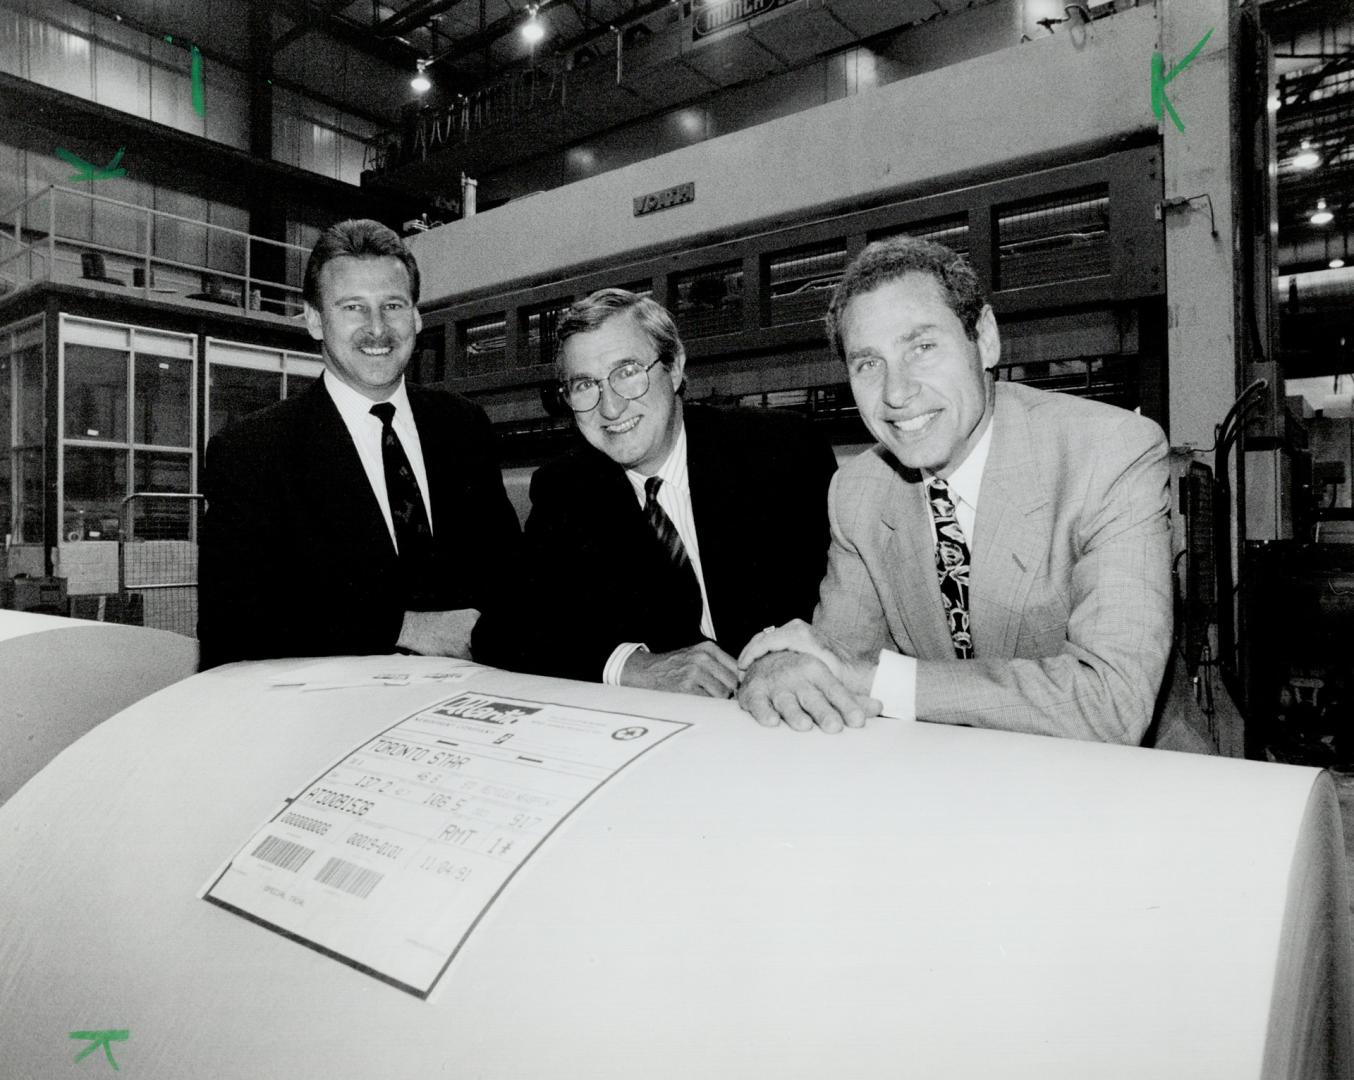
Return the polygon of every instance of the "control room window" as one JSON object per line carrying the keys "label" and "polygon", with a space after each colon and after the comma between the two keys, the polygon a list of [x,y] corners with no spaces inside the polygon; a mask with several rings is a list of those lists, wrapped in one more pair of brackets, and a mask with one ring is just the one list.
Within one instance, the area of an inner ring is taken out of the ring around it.
{"label": "control room window", "polygon": [[148,354],[138,354],[135,363],[134,381],[135,391],[134,408],[135,442],[161,446],[187,447],[191,445],[192,360]]}
{"label": "control room window", "polygon": [[128,353],[117,350],[81,345],[68,345],[66,351],[65,394],[65,434],[68,438],[93,439],[122,442],[127,440]]}

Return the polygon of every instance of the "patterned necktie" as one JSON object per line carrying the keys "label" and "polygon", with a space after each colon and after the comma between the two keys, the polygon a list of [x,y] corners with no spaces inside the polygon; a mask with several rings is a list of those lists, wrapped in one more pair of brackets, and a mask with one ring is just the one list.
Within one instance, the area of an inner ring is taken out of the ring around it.
{"label": "patterned necktie", "polygon": [[697,621],[701,618],[700,586],[693,566],[675,525],[659,503],[657,496],[663,480],[657,476],[651,476],[645,480],[646,499],[644,509],[645,516],[658,538],[683,583],[683,589],[688,592],[688,599],[694,593]]}
{"label": "patterned necktie", "polygon": [[946,482],[938,477],[927,480],[927,494],[936,529],[936,566],[945,615],[957,658],[968,659],[975,655],[970,625],[969,598],[970,553],[966,539],[955,515],[955,508]]}
{"label": "patterned necktie", "polygon": [[390,401],[372,405],[370,412],[382,422],[382,456],[387,492],[401,566],[407,572],[417,572],[429,561],[432,553],[432,536],[425,505],[406,453],[392,425],[395,407]]}

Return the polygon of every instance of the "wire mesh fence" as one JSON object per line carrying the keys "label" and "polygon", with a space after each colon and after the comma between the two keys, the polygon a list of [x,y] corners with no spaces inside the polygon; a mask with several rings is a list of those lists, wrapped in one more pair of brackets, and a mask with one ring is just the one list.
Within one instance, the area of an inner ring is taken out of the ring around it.
{"label": "wire mesh fence", "polygon": [[198,589],[198,531],[206,497],[199,494],[138,492],[123,499],[121,535],[119,541],[119,598],[125,621],[191,636],[196,636]]}

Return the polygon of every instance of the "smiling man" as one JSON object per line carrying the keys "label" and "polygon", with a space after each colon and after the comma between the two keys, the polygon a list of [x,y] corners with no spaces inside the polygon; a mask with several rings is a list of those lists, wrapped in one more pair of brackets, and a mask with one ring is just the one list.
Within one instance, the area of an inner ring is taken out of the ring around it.
{"label": "smiling man", "polygon": [[719,409],[685,404],[681,396],[687,358],[670,313],[653,299],[606,288],[572,305],[558,327],[560,390],[587,445],[534,473],[531,486],[532,509],[526,525],[527,568],[516,611],[489,612],[474,633],[474,658],[499,666],[581,679],[722,697],[731,696],[738,678],[734,655],[765,625],[811,614],[825,563],[827,542],[826,493],[836,462],[828,445],[803,418],[756,409]]}
{"label": "smiling man", "polygon": [[1128,410],[993,379],[1001,344],[995,319],[969,263],[940,245],[904,237],[870,244],[846,270],[827,312],[828,335],[844,362],[860,415],[879,444],[843,468],[832,484],[830,559],[811,626],[799,621],[758,635],[741,655],[740,703],[763,724],[832,730],[859,725],[881,706],[885,715],[1137,744],[1150,723],[1171,640],[1167,446],[1159,426]]}
{"label": "smiling man", "polygon": [[405,384],[404,375],[420,329],[418,265],[395,233],[375,221],[346,221],[324,231],[312,252],[305,273],[303,293],[306,326],[321,345],[326,372],[316,385],[225,430],[208,446],[204,487],[208,502],[200,550],[200,641],[203,668],[237,659],[407,652],[468,657],[470,636],[481,609],[495,599],[518,540],[517,520],[502,486],[485,414],[461,396]]}

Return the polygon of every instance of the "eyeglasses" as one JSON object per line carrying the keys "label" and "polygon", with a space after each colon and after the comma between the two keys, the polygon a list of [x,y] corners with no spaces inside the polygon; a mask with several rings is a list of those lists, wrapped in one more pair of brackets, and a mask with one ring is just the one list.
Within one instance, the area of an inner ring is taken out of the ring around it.
{"label": "eyeglasses", "polygon": [[559,385],[562,398],[573,412],[580,413],[587,412],[597,407],[601,397],[601,384],[605,381],[616,395],[629,401],[642,397],[648,391],[650,383],[649,370],[662,361],[662,356],[646,365],[636,361],[626,361],[615,368],[602,380],[589,377],[579,377],[561,381]]}

